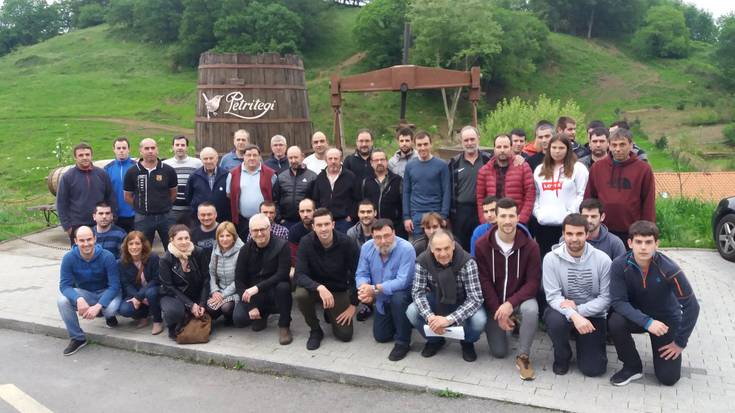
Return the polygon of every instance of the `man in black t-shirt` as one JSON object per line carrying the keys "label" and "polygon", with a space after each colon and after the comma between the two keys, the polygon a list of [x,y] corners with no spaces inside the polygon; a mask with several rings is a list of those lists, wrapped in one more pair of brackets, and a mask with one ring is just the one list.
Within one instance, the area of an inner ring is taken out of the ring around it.
{"label": "man in black t-shirt", "polygon": [[218,224],[216,220],[217,218],[217,213],[216,208],[211,202],[202,202],[197,209],[197,218],[200,224],[193,227],[191,233],[191,240],[193,244],[207,251],[207,255],[211,255],[213,248],[216,243],[216,231]]}
{"label": "man in black t-shirt", "polygon": [[296,253],[301,239],[312,231],[313,214],[315,209],[315,205],[314,201],[308,198],[306,198],[299,202],[299,214],[301,221],[292,226],[289,232],[289,236],[288,240],[291,251],[292,267],[295,267]]}
{"label": "man in black t-shirt", "polygon": [[171,212],[173,202],[176,198],[178,182],[178,177],[174,169],[170,166],[162,163],[158,156],[158,150],[156,141],[147,137],[141,141],[139,146],[141,158],[135,166],[128,169],[125,175],[123,188],[125,201],[133,206],[135,212],[134,225],[135,229],[141,231],[152,242],[157,231],[165,250],[168,244],[168,230],[173,223]]}

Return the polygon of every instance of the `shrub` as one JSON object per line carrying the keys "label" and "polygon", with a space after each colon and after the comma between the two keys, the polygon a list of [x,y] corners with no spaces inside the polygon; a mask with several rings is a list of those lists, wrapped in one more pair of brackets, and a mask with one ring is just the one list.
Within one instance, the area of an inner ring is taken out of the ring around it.
{"label": "shrub", "polygon": [[96,3],[93,3],[82,6],[79,11],[78,24],[78,28],[83,28],[95,26],[104,23],[106,10],[101,4]]}
{"label": "shrub", "polygon": [[658,149],[663,150],[667,148],[668,146],[668,140],[666,136],[662,136],[655,140],[655,147]]}
{"label": "shrub", "polygon": [[723,135],[725,139],[725,142],[728,146],[735,147],[735,123],[731,123],[723,128]]}
{"label": "shrub", "polygon": [[690,35],[682,11],[670,5],[662,5],[649,8],[644,24],[635,34],[632,41],[633,47],[641,54],[645,56],[668,58],[682,58],[688,56],[690,47],[689,42]]}
{"label": "shrub", "polygon": [[[495,135],[502,133],[508,133],[514,128],[521,128],[525,130],[529,140],[534,139],[534,127],[538,121],[544,119],[554,123],[561,116],[569,116],[576,120],[579,131],[581,125],[585,125],[585,116],[578,104],[571,99],[562,104],[561,100],[553,100],[541,94],[536,102],[523,101],[517,96],[509,100],[503,99],[479,126],[484,145],[490,143]],[[584,137],[585,133],[578,133],[578,139]]]}
{"label": "shrub", "polygon": [[720,123],[722,119],[719,113],[712,109],[704,109],[693,113],[685,122],[686,125],[693,126],[712,125]]}
{"label": "shrub", "polygon": [[711,217],[716,204],[712,202],[707,202],[696,199],[682,198],[657,198],[656,202],[657,216],[656,222],[661,232],[660,241],[662,247],[690,247],[713,248]]}

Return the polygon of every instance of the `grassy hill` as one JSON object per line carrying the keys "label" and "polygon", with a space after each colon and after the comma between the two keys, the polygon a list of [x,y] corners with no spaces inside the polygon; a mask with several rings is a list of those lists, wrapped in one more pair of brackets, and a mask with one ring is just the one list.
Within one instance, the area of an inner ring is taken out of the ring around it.
{"label": "grassy hill", "polygon": [[[161,144],[162,156],[170,156],[169,139],[174,133],[191,132],[194,126],[197,75],[194,69],[171,73],[163,47],[120,40],[103,25],[69,33],[0,57],[0,143],[4,150],[0,158],[0,240],[45,226],[40,213],[27,212],[27,206],[53,203],[54,199],[47,191],[45,180],[49,171],[58,166],[72,163],[70,150],[72,145],[82,140],[93,144],[96,159],[112,158],[111,140],[123,133],[136,142],[143,137],[155,137]],[[732,100],[719,92],[707,90],[701,80],[707,72],[705,48],[701,48],[689,59],[674,62],[664,61],[639,62],[611,44],[552,34],[551,60],[525,90],[508,90],[505,95],[519,95],[532,99],[541,92],[553,98],[574,98],[587,114],[587,119],[600,118],[608,122],[624,114],[629,120],[639,119],[641,131],[653,139],[665,132],[672,142],[690,142],[692,138],[675,136],[686,122],[693,123],[692,118],[718,117],[718,122],[732,118]],[[331,135],[333,114],[329,102],[329,77],[336,72],[348,75],[369,70],[370,66],[352,38],[352,25],[359,9],[334,8],[325,17],[331,24],[318,48],[305,51],[304,56],[312,119],[315,127]],[[395,93],[344,94],[343,119],[348,141],[359,127],[371,127],[379,134],[378,145],[393,148],[392,131],[398,119],[400,97]],[[421,128],[447,133],[439,92],[410,92],[408,102],[408,118]],[[640,143],[651,151],[655,169],[672,169],[671,157],[644,140]],[[457,124],[469,122],[469,105],[461,105]],[[714,136],[719,125],[707,126],[707,133]],[[482,105],[481,116],[492,108],[488,105]],[[715,137],[710,137],[713,147],[719,147]],[[703,128],[690,126],[701,135]],[[683,102],[685,110],[675,109]]]}

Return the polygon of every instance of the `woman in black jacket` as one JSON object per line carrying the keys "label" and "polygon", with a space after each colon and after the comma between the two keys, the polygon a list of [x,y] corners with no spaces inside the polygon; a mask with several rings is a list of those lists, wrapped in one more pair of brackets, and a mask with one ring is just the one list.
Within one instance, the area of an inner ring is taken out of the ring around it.
{"label": "woman in black jacket", "polygon": [[205,315],[206,301],[208,297],[209,274],[206,255],[202,249],[191,243],[189,227],[178,223],[169,229],[169,239],[168,250],[160,261],[161,307],[170,338],[174,339],[177,331],[184,326],[187,320],[187,313],[196,318],[200,318]]}
{"label": "woman in black jacket", "polygon": [[159,295],[160,282],[159,277],[159,257],[151,252],[151,244],[141,231],[131,231],[123,240],[121,248],[121,256],[118,262],[123,295],[124,299],[119,309],[119,314],[124,317],[130,317],[138,321],[138,327],[141,328],[147,325],[149,314],[153,319],[152,335],[156,335],[162,332],[163,328]]}

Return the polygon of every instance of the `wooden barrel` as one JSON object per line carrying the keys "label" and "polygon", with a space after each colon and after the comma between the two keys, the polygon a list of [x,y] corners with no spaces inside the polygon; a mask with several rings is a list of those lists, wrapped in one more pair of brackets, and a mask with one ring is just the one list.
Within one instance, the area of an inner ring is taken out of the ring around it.
{"label": "wooden barrel", "polygon": [[279,134],[285,136],[289,145],[298,145],[303,148],[310,148],[312,129],[303,63],[300,57],[293,55],[282,56],[274,53],[254,55],[206,52],[201,54],[198,69],[196,132],[197,151],[209,145],[223,154],[233,149],[233,133],[241,128],[250,132],[250,141],[259,145],[264,152],[270,152],[270,140],[273,135]]}
{"label": "wooden barrel", "polygon": [[[70,169],[75,167],[75,165],[69,165],[55,168],[50,171],[47,177],[47,186],[49,190],[52,195],[56,196],[59,182],[60,182],[62,176]],[[111,159],[106,159],[104,160],[93,161],[93,165],[100,168],[103,168],[113,160]]]}

